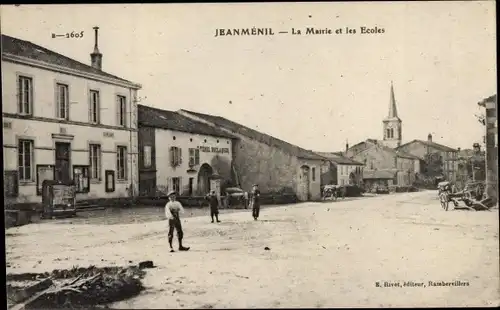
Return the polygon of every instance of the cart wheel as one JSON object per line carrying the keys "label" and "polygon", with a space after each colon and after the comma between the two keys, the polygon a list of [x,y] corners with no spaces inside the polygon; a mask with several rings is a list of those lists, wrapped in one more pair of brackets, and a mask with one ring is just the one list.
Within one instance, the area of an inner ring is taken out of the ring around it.
{"label": "cart wheel", "polygon": [[448,211],[448,208],[449,200],[447,196],[447,194],[443,193],[440,196],[440,201],[442,208],[446,211]]}

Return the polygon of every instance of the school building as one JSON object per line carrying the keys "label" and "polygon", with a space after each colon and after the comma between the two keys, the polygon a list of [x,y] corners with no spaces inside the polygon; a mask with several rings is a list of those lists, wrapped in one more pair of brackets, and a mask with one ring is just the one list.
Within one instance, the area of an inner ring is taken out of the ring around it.
{"label": "school building", "polygon": [[95,28],[94,48],[90,58],[90,66],[33,43],[2,34],[2,78],[4,194],[9,204],[34,203],[41,202],[42,181],[47,180],[75,181],[77,185],[77,199],[132,197],[138,190],[137,162],[136,98],[140,85],[102,71],[102,55],[98,48],[98,29]]}

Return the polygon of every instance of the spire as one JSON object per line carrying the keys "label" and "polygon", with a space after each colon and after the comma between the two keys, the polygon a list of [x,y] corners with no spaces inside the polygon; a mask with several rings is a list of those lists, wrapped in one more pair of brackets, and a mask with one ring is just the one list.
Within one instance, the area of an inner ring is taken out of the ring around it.
{"label": "spire", "polygon": [[389,110],[388,118],[398,118],[398,116],[395,98],[393,85],[393,81],[391,81],[390,95],[390,99]]}

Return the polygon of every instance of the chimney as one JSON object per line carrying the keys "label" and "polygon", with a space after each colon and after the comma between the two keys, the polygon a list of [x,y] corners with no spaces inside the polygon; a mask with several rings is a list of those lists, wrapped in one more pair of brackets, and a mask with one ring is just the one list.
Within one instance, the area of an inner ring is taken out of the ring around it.
{"label": "chimney", "polygon": [[98,46],[98,31],[99,27],[93,27],[93,28],[95,32],[95,42],[94,49],[93,53],[90,54],[91,58],[91,66],[96,69],[101,70],[102,70],[102,55],[99,51]]}
{"label": "chimney", "polygon": [[432,136],[429,132],[428,137],[428,142],[432,142]]}
{"label": "chimney", "polygon": [[346,156],[349,148],[349,146],[348,141],[346,139],[345,151]]}

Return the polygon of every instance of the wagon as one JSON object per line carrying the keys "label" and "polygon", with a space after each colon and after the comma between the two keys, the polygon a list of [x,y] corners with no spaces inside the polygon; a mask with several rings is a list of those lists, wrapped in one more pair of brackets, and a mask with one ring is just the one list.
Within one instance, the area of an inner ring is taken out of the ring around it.
{"label": "wagon", "polygon": [[[468,182],[463,190],[455,193],[451,192],[450,187],[446,188],[440,189],[439,197],[440,203],[442,207],[445,211],[448,211],[450,201],[454,204],[454,209],[467,209],[476,211],[483,210],[489,210],[492,206],[492,200],[488,198],[483,199],[485,187],[483,182]],[[459,202],[463,202],[465,206],[460,206]]]}

